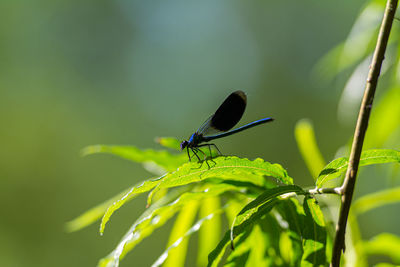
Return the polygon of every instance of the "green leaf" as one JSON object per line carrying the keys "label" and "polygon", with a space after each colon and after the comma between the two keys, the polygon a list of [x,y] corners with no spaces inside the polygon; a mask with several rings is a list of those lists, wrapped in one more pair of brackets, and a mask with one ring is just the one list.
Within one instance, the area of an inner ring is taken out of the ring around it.
{"label": "green leaf", "polygon": [[280,239],[280,249],[282,256],[286,263],[286,265],[295,266],[300,266],[300,262],[303,254],[303,246],[302,242],[303,238],[303,231],[304,227],[305,213],[303,208],[296,198],[291,198],[280,202],[277,208],[278,213],[276,215],[277,219],[280,223],[283,230]]}
{"label": "green leaf", "polygon": [[158,178],[145,181],[131,188],[109,206],[103,216],[102,219],[100,226],[100,234],[103,234],[105,227],[111,216],[111,215],[123,205],[134,198],[139,194],[150,190],[156,186],[159,183],[163,176],[162,176]]}
{"label": "green leaf", "polygon": [[244,230],[253,224],[262,216],[267,213],[272,209],[274,205],[278,203],[277,197],[283,194],[293,192],[297,192],[302,193],[303,191],[300,187],[293,185],[286,186],[282,186],[266,190],[266,192],[262,194],[254,200],[246,205],[238,214],[231,230],[226,232],[223,238],[219,243],[215,249],[209,254],[209,259],[208,266],[217,266],[221,259],[228,244],[231,239],[231,236],[235,237],[243,233]]}
{"label": "green leaf", "polygon": [[[356,216],[353,211],[353,206],[348,216],[347,224],[348,234],[350,238],[346,244],[346,256],[345,258],[347,262],[351,262],[354,266],[358,266],[362,267],[364,266],[368,266],[368,261],[367,256],[361,245],[362,245],[363,241],[361,235],[361,234]],[[332,257],[332,252],[333,242],[332,237],[328,235],[327,245],[327,249],[330,247],[330,250],[327,250],[327,254],[328,259]]]}
{"label": "green leaf", "polygon": [[316,202],[314,198],[306,197],[303,204],[304,210],[306,215],[305,219],[305,223],[303,233],[303,255],[301,263],[301,266],[326,266],[327,264],[326,253],[325,248],[327,236],[324,219],[322,212]]}
{"label": "green leaf", "polygon": [[398,265],[396,265],[389,263],[377,263],[379,264],[375,264],[374,267],[398,267]]}
{"label": "green leaf", "polygon": [[280,227],[272,216],[267,216],[258,223],[244,230],[244,233],[239,236],[236,241],[235,248],[229,256],[226,263],[224,265],[225,267],[264,266],[277,266],[282,265],[282,261],[279,256],[278,251],[278,244]]}
{"label": "green leaf", "polygon": [[165,251],[156,261],[152,266],[152,267],[156,267],[161,266],[164,262],[169,256],[170,251],[178,247],[185,241],[194,233],[201,229],[205,222],[209,221],[220,213],[222,212],[222,209],[220,209],[212,213],[201,219],[190,228],[185,234],[169,247],[165,250]]}
{"label": "green leaf", "polygon": [[318,81],[326,83],[331,81],[339,73],[338,68],[341,56],[344,46],[344,41],[334,47],[319,59],[313,68],[311,72],[314,79]]}
{"label": "green leaf", "polygon": [[343,173],[345,172],[348,166],[348,158],[344,157],[342,157],[334,160],[327,164],[322,170],[319,174],[316,183],[317,187],[320,187],[325,183],[333,179],[338,177]]}
{"label": "green leaf", "polygon": [[235,224],[233,225],[237,225],[241,224],[249,218],[252,214],[256,213],[261,206],[272,199],[284,194],[293,192],[303,194],[304,192],[301,188],[295,185],[291,185],[287,186],[281,186],[266,190],[265,192],[249,203],[239,212],[235,219]]}
{"label": "green leaf", "polygon": [[128,160],[140,163],[143,163],[146,168],[152,170],[156,167],[156,175],[162,172],[170,172],[176,170],[176,168],[182,164],[187,161],[187,157],[184,153],[178,154],[172,154],[167,151],[158,151],[150,149],[141,150],[133,146],[124,146],[102,145],[95,145],[86,147],[82,151],[83,156],[101,153],[105,153],[115,155]]}
{"label": "green leaf", "polygon": [[208,178],[218,177],[219,179],[223,179],[237,181],[243,181],[262,185],[266,184],[265,176],[272,176],[283,182],[292,183],[292,179],[288,176],[286,171],[278,164],[271,164],[260,159],[252,161],[235,157],[219,157],[210,161],[216,164],[209,168],[206,164],[190,162],[183,165],[176,171],[152,180],[148,180],[137,186],[132,187],[122,198],[112,204],[107,210],[103,217],[100,227],[100,233],[103,234],[105,226],[112,214],[128,201],[140,193],[147,192],[156,187],[151,193],[149,199],[160,189],[180,186],[204,180]]}
{"label": "green leaf", "polygon": [[301,239],[302,232],[304,227],[305,214],[304,210],[302,206],[298,201],[298,200],[294,198],[291,198],[286,200],[282,200],[277,207],[280,215],[281,215],[283,220],[288,224],[287,229],[292,232],[296,239]]}
{"label": "green leaf", "polygon": [[366,195],[365,195],[361,197],[355,201],[352,207],[352,211],[356,213],[356,214],[360,214],[379,207],[389,204],[400,202],[400,187],[395,187],[397,188],[388,189],[373,193]]}
{"label": "green leaf", "polygon": [[295,198],[288,198],[280,201],[273,211],[269,214],[264,215],[253,227],[249,227],[235,239],[235,248],[229,256],[224,266],[228,267],[257,266],[300,266],[301,257],[303,253],[302,248],[302,233],[303,229],[302,222],[305,216],[304,211],[302,207]]}
{"label": "green leaf", "polygon": [[176,150],[180,150],[180,141],[177,139],[173,137],[158,137],[157,139],[156,137],[156,142],[163,146],[167,148],[175,149]]}
{"label": "green leaf", "polygon": [[[131,190],[129,189],[98,205],[83,213],[83,214],[76,218],[66,224],[67,231],[72,232],[77,231],[93,223],[102,217],[109,207],[110,206],[114,203],[119,200]],[[132,195],[131,199],[134,197]]]}
{"label": "green leaf", "polygon": [[[367,150],[361,153],[361,156],[359,166],[365,166],[375,164],[391,163],[396,162],[400,162],[400,152],[395,150],[389,149],[373,149],[371,150]],[[348,158],[342,157],[344,158],[338,158],[330,162],[320,173],[317,179],[317,187],[321,187],[325,183],[328,181],[338,177],[347,170],[348,164]]]}
{"label": "green leaf", "polygon": [[[198,201],[193,201],[188,203],[183,207],[178,216],[171,231],[167,247],[168,253],[168,257],[163,266],[166,267],[177,267],[185,265],[185,260],[187,252],[189,238],[187,235],[185,239],[180,240],[191,227],[197,213],[199,205]],[[168,248],[176,243],[179,242],[179,246],[175,246],[173,250],[169,251]]]}
{"label": "green leaf", "polygon": [[363,243],[362,247],[368,254],[373,255],[384,255],[390,257],[395,264],[400,264],[400,239],[399,237],[389,233],[383,233],[376,236],[372,239]]}
{"label": "green leaf", "polygon": [[243,207],[243,203],[248,203],[249,201],[249,199],[241,195],[238,196],[242,196],[242,199],[237,199],[237,195],[236,194],[235,198],[231,199],[229,203],[229,205],[226,209],[225,214],[229,225],[233,225],[232,224],[236,216],[240,211]]}
{"label": "green leaf", "polygon": [[313,127],[310,121],[306,119],[302,119],[296,124],[295,129],[295,135],[298,147],[303,158],[313,178],[316,179],[318,176],[319,172],[326,164],[318,147],[315,136]]}
{"label": "green leaf", "polygon": [[[364,148],[381,147],[387,143],[389,138],[399,129],[400,125],[400,89],[398,86],[394,86],[394,87],[387,91],[380,101],[375,105],[374,103],[374,112],[372,112],[367,135],[364,144]],[[398,138],[395,138],[393,143],[397,143]]]}
{"label": "green leaf", "polygon": [[[276,198],[266,203],[259,208],[259,212],[255,213],[246,221],[242,224],[238,225],[233,228],[233,232],[235,236],[240,237],[245,231],[245,230],[253,224],[265,214],[269,212],[277,202]],[[212,267],[218,266],[227,247],[230,241],[231,234],[231,230],[228,230],[225,234],[222,239],[214,250],[209,254],[208,259],[208,266],[214,266]]]}
{"label": "green leaf", "polygon": [[[207,256],[218,243],[221,233],[221,218],[219,215],[215,215],[213,218],[203,223],[203,225],[200,229],[199,234],[199,240],[197,262],[198,266],[207,266]],[[220,201],[219,197],[211,197],[203,200],[200,207],[199,214],[200,219],[207,216],[220,208]],[[229,206],[232,206],[230,202]]]}
{"label": "green leaf", "polygon": [[[216,185],[208,184],[200,188],[200,191],[181,193],[181,191],[175,190],[179,193],[170,192],[163,198],[152,205],[144,213],[132,226],[115,249],[109,255],[102,259],[98,266],[106,267],[118,266],[119,260],[124,257],[125,254],[130,251],[146,237],[150,235],[155,230],[162,226],[188,203],[192,201],[202,201],[204,198],[216,196],[228,191],[237,191],[243,189],[238,187],[221,184]],[[180,195],[177,199],[170,203],[169,202],[176,198],[179,194]]]}
{"label": "green leaf", "polygon": [[329,52],[317,63],[314,71],[327,81],[331,81],[336,75],[361,61],[364,58],[373,50],[379,24],[379,20],[384,8],[381,2],[374,1],[365,7],[356,20],[345,42],[341,43]]}
{"label": "green leaf", "polygon": [[288,232],[284,231],[282,231],[280,236],[279,241],[280,252],[283,259],[288,264],[292,262],[295,257],[295,252],[293,249],[292,239],[290,237]]}
{"label": "green leaf", "polygon": [[178,170],[165,176],[161,182],[149,196],[148,201],[150,205],[152,196],[158,190],[162,188],[169,188],[184,185],[191,183],[202,181],[208,178],[219,178],[219,179],[236,181],[249,182],[259,186],[265,186],[269,182],[264,178],[269,177],[274,177],[279,181],[286,184],[293,184],[293,179],[289,177],[285,169],[284,170],[280,164],[272,164],[259,158],[252,161],[245,158],[231,157],[232,156],[224,157],[222,156],[208,161],[209,166],[203,162],[201,163],[190,162],[185,164],[178,168]]}

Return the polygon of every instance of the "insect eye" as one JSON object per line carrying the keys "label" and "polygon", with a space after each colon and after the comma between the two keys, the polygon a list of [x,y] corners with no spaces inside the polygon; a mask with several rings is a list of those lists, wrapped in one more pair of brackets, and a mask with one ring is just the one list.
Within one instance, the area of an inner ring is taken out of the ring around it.
{"label": "insect eye", "polygon": [[186,146],[187,148],[188,142],[187,140],[186,140],[184,141],[182,141],[180,145],[181,150],[183,150]]}

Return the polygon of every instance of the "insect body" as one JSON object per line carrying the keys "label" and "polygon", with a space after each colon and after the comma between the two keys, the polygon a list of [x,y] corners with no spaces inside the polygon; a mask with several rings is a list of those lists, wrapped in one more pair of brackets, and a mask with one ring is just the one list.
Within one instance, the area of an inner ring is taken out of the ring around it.
{"label": "insect body", "polygon": [[240,120],[244,112],[247,101],[246,94],[242,91],[239,90],[232,93],[227,97],[214,114],[207,119],[197,131],[190,136],[189,140],[182,141],[180,145],[181,150],[187,149],[188,156],[190,161],[189,148],[193,153],[200,161],[200,159],[196,152],[201,152],[206,156],[204,152],[200,150],[200,147],[208,146],[211,154],[211,146],[214,146],[220,155],[221,153],[215,144],[207,142],[237,133],[249,128],[251,128],[257,125],[273,121],[273,118],[266,118],[255,121],[235,129],[231,130]]}

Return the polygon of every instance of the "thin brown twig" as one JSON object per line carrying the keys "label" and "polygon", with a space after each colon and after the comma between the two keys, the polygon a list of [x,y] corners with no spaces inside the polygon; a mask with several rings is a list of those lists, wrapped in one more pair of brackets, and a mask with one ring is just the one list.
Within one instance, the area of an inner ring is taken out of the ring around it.
{"label": "thin brown twig", "polygon": [[385,10],[384,15],[380,29],[377,42],[369,72],[364,94],[359,113],[351,150],[348,168],[346,174],[341,190],[342,194],[341,205],[332,254],[331,266],[336,267],[340,265],[341,254],[345,247],[345,232],[350,208],[355,185],[360,158],[361,153],[364,140],[372,107],[375,92],[377,85],[384,56],[386,49],[391,28],[398,2],[398,0],[388,0]]}

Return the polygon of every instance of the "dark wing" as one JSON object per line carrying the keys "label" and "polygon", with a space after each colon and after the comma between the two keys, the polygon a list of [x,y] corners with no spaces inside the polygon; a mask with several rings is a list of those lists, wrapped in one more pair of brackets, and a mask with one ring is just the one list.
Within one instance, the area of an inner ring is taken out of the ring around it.
{"label": "dark wing", "polygon": [[220,106],[211,118],[210,127],[223,132],[227,131],[234,127],[240,120],[245,110],[247,101],[247,97],[243,91],[235,91],[228,96]]}
{"label": "dark wing", "polygon": [[229,95],[219,107],[215,113],[206,120],[196,132],[201,135],[204,136],[215,134],[219,132],[224,132],[229,130],[238,123],[242,116],[244,112],[246,105],[246,94],[242,91],[235,91]]}

